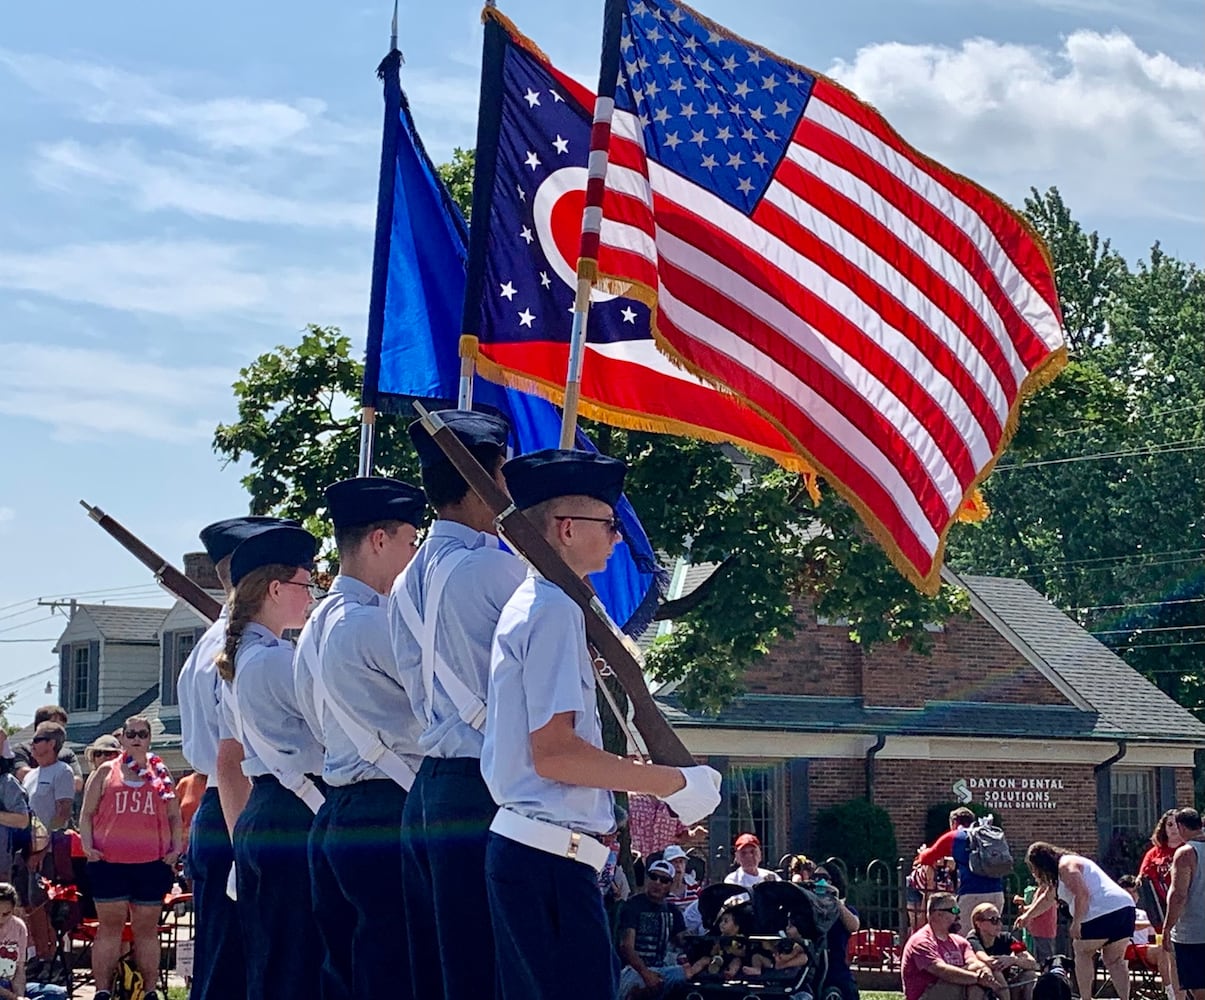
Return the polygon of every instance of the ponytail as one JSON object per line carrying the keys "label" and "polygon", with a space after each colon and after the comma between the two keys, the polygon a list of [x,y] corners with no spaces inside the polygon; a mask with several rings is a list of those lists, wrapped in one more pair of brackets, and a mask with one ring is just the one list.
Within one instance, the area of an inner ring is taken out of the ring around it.
{"label": "ponytail", "polygon": [[237,652],[247,626],[262,609],[267,597],[270,583],[290,581],[297,571],[297,567],[278,564],[272,564],[256,568],[243,577],[231,592],[227,602],[228,618],[224,648],[213,659],[222,680],[233,683]]}

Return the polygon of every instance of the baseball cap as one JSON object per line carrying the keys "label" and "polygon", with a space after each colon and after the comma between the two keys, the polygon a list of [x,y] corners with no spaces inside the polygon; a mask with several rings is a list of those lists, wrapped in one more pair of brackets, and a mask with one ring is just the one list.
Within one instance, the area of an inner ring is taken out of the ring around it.
{"label": "baseball cap", "polygon": [[647,870],[650,874],[655,873],[670,877],[672,878],[675,874],[672,864],[664,860],[657,860],[649,865]]}
{"label": "baseball cap", "polygon": [[756,835],[749,833],[739,835],[735,842],[735,848],[738,850],[747,846],[756,846],[760,848],[760,842]]}
{"label": "baseball cap", "polygon": [[679,858],[687,858],[687,853],[679,845],[671,845],[666,847],[663,853],[663,857],[665,861],[672,861]]}

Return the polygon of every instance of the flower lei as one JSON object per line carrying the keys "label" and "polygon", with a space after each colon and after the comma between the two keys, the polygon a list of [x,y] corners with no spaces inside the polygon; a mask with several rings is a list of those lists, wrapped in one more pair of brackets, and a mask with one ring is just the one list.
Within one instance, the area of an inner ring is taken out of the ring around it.
{"label": "flower lei", "polygon": [[124,763],[130,772],[150,783],[155,792],[165,801],[174,798],[173,782],[170,773],[159,756],[148,752],[146,769],[140,766],[128,752],[124,758]]}

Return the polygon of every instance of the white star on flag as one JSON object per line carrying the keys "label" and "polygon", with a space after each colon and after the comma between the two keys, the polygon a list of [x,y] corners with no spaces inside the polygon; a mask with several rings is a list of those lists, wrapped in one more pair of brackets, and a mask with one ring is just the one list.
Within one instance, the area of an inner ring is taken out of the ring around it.
{"label": "white star on flag", "polygon": [[517,291],[511,282],[508,281],[500,286],[500,295],[504,297],[509,301],[513,298]]}
{"label": "white star on flag", "polygon": [[535,317],[534,314],[525,308],[518,316],[521,326],[527,327],[531,328]]}
{"label": "white star on flag", "polygon": [[529,245],[533,242],[534,236],[530,228],[524,225],[521,230],[520,235],[525,241]]}
{"label": "white star on flag", "polygon": [[629,307],[625,307],[621,312],[624,322],[634,325],[636,317],[636,312]]}
{"label": "white star on flag", "polygon": [[568,141],[558,134],[553,142],[553,145],[557,153],[562,154],[567,154],[568,150]]}
{"label": "white star on flag", "polygon": [[528,89],[524,97],[525,100],[529,103],[529,107],[533,108],[540,105],[540,102],[538,92]]}
{"label": "white star on flag", "polygon": [[525,163],[534,171],[541,163],[536,153],[532,151],[528,151]]}

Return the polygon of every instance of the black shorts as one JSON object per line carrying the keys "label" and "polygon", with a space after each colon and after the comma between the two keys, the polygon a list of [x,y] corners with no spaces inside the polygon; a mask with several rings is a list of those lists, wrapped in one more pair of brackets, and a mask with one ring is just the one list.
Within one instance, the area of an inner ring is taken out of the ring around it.
{"label": "black shorts", "polygon": [[1205,943],[1180,943],[1172,941],[1178,975],[1183,989],[1196,991],[1205,990]]}
{"label": "black shorts", "polygon": [[1109,912],[1085,922],[1081,925],[1080,940],[1104,940],[1106,944],[1121,940],[1131,940],[1135,928],[1136,910],[1132,905]]}
{"label": "black shorts", "polygon": [[103,861],[88,861],[87,868],[94,900],[98,903],[115,902],[129,902],[134,905],[161,906],[166,895],[170,891],[173,880],[173,870],[161,860],[129,864],[114,863]]}

